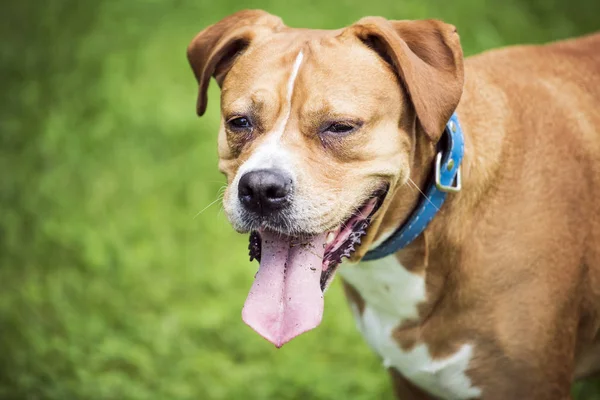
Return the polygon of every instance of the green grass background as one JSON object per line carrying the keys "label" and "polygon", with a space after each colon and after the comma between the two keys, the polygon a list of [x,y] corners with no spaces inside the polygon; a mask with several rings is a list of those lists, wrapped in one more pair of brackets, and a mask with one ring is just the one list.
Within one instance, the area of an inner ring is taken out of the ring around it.
{"label": "green grass background", "polygon": [[[216,135],[219,116],[216,84],[212,84],[207,116],[197,120],[195,113],[196,85],[184,55],[187,44],[200,29],[239,9],[260,7],[283,17],[288,25],[335,29],[370,14],[396,19],[441,18],[458,26],[466,54],[518,42],[546,42],[600,29],[598,0],[517,0],[398,0],[394,1],[272,0],[242,2],[230,0],[7,0],[0,9],[0,399],[391,399],[386,373],[358,335],[337,281],[328,293],[323,326],[276,350],[243,324],[239,314],[257,266],[248,262],[246,237],[233,233],[217,203],[193,217],[216,199],[225,179],[217,172]],[[582,388],[579,399],[595,398],[593,385]]]}

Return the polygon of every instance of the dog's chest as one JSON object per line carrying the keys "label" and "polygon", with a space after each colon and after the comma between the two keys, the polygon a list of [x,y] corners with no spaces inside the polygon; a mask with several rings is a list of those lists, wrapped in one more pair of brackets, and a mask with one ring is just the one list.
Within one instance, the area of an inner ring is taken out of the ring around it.
{"label": "dog's chest", "polygon": [[355,304],[351,304],[358,328],[372,349],[381,356],[385,367],[394,367],[408,380],[432,394],[445,399],[466,399],[480,396],[481,390],[472,386],[469,378],[465,372],[472,356],[473,346],[465,343],[457,352],[443,359],[433,359],[425,343],[419,343],[405,351],[392,336],[393,330],[404,321],[418,317],[417,305],[426,300],[425,281],[423,277],[409,272],[392,255],[381,260],[343,265],[338,273],[359,292],[365,303],[362,315]]}

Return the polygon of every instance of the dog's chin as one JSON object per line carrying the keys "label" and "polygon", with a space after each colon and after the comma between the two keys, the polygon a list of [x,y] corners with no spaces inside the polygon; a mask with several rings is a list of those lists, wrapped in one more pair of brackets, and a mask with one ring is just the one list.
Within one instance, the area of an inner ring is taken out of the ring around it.
{"label": "dog's chin", "polygon": [[314,238],[325,235],[323,245],[324,250],[321,267],[320,287],[324,293],[333,279],[338,266],[344,258],[350,258],[359,246],[363,238],[367,233],[373,219],[375,215],[383,203],[388,192],[388,185],[371,193],[367,200],[362,203],[351,215],[340,222],[333,227],[313,232],[303,231],[291,231],[289,227],[295,225],[288,220],[283,221],[267,219],[246,224],[245,232],[250,232],[249,243],[250,262],[255,259],[261,262],[262,248],[262,237],[266,234],[274,234],[290,241],[293,245],[307,245]]}
{"label": "dog's chin", "polygon": [[246,234],[261,231],[267,231],[283,235],[294,236],[301,236],[305,235],[305,232],[300,230],[296,231],[291,229],[297,225],[292,219],[287,217],[284,215],[279,215],[262,217],[255,216],[249,213],[245,213],[239,218],[234,219],[236,220],[229,219],[231,224],[235,231],[242,234]]}

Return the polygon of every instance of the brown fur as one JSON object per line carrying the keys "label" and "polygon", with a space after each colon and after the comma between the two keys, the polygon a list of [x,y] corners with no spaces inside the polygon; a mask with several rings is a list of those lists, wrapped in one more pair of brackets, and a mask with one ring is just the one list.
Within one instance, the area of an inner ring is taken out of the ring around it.
{"label": "brown fur", "polygon": [[[407,268],[426,277],[427,301],[419,306],[420,318],[400,325],[393,335],[404,349],[425,342],[434,358],[453,353],[464,342],[474,343],[475,352],[467,373],[486,399],[566,399],[574,379],[589,375],[600,369],[600,200],[600,34],[544,46],[524,46],[492,51],[465,60],[464,67],[458,37],[453,26],[436,21],[392,21],[369,17],[348,28],[335,31],[298,30],[285,27],[278,18],[260,11],[239,12],[198,34],[187,53],[199,83],[198,114],[206,108],[206,89],[211,75],[216,75],[222,88],[222,122],[219,139],[220,168],[232,181],[237,169],[268,136],[280,116],[294,57],[302,50],[304,60],[294,87],[290,117],[285,127],[284,146],[293,153],[292,161],[300,172],[298,186],[300,196],[318,211],[302,220],[300,229],[310,233],[327,231],[344,220],[382,183],[390,184],[390,191],[354,261],[360,259],[374,239],[398,227],[421,197],[408,178],[422,188],[431,170],[435,143],[455,105],[466,139],[462,192],[452,195],[420,238],[396,255]],[[346,117],[363,124],[355,133],[341,138],[319,135],[322,125]],[[257,120],[252,134],[242,137],[227,130],[224,121],[241,113]],[[428,396],[393,371],[396,391],[404,399],[422,399]],[[346,285],[348,299],[363,307],[359,292]]]}

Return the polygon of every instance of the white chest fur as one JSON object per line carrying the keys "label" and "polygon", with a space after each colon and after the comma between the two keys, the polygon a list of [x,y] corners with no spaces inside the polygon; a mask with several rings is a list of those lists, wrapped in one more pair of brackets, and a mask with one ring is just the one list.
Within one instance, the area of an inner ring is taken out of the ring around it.
{"label": "white chest fur", "polygon": [[339,271],[343,278],[357,290],[365,301],[365,305],[362,316],[355,306],[353,310],[358,327],[370,346],[381,356],[385,367],[395,367],[404,377],[428,392],[443,399],[467,399],[481,396],[481,389],[472,386],[469,378],[465,373],[473,351],[472,345],[465,344],[455,353],[445,359],[432,359],[425,343],[421,343],[406,351],[392,338],[392,331],[404,321],[418,317],[417,305],[426,299],[425,281],[423,277],[410,272],[400,264],[393,255],[379,260],[343,265]]}

